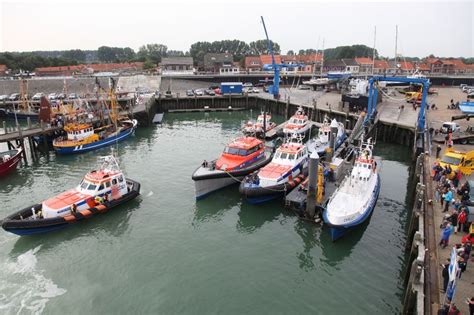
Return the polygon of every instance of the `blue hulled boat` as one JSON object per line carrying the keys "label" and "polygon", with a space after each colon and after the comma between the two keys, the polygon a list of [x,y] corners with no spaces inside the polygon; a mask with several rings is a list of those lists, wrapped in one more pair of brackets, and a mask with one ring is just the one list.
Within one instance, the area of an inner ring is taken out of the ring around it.
{"label": "blue hulled boat", "polygon": [[357,158],[351,173],[345,178],[329,200],[323,214],[323,221],[329,226],[331,238],[334,241],[340,238],[344,235],[351,229],[359,225],[368,219],[372,213],[377,201],[380,190],[380,178],[377,171],[377,165],[372,155],[373,145],[370,138],[368,141],[362,144]]}

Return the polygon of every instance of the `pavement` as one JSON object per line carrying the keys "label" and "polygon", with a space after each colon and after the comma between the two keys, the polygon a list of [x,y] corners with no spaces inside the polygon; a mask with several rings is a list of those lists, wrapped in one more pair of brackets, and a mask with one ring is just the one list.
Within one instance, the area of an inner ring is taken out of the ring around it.
{"label": "pavement", "polygon": [[[453,301],[461,312],[461,314],[469,314],[468,306],[465,302],[466,299],[474,296],[474,258],[472,255],[467,265],[466,271],[462,274],[462,278],[457,280],[456,292]],[[468,233],[460,232],[456,234],[451,235],[448,246],[444,249],[437,245],[437,253],[439,270],[438,279],[440,280],[439,287],[443,288],[442,268],[440,264],[445,263],[450,256],[453,244],[460,244],[462,237]],[[439,227],[443,221],[444,213],[442,213],[442,208],[440,203],[436,202],[434,196],[430,196],[433,201],[434,221],[436,241],[438,245],[441,238],[441,233],[442,231]],[[474,149],[474,145],[467,145],[461,146],[460,144],[461,149],[465,151]],[[471,177],[461,179],[461,185],[466,179],[474,180],[474,174],[471,174]],[[440,291],[440,301],[443,302],[445,298],[445,294]],[[436,156],[430,156],[430,162],[432,166]]]}

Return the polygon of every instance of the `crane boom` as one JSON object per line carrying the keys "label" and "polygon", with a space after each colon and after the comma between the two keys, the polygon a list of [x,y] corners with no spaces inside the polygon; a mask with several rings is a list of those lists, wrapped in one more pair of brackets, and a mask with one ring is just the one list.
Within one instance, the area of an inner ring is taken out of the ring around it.
{"label": "crane boom", "polygon": [[270,53],[272,60],[272,65],[274,73],[273,85],[269,87],[268,91],[273,95],[275,99],[279,99],[279,87],[280,73],[280,69],[281,65],[277,65],[275,61],[275,57],[274,55],[272,42],[270,41],[266,27],[263,16],[261,16],[261,19],[266,37],[267,42],[268,52]]}

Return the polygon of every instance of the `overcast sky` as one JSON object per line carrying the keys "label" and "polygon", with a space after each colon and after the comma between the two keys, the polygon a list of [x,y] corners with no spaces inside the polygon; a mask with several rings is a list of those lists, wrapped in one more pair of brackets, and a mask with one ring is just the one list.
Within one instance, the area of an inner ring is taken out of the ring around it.
{"label": "overcast sky", "polygon": [[302,48],[322,48],[322,39],[325,38],[325,48],[335,47],[339,45],[363,44],[373,46],[374,26],[377,27],[376,47],[382,56],[393,56],[395,52],[395,24],[399,29],[398,52],[406,56],[426,56],[432,53],[439,56],[474,56],[474,4],[474,0],[434,2],[430,1],[377,2],[319,1],[242,0],[222,1],[133,1],[125,2],[108,0],[72,2],[44,0],[35,2],[0,0],[0,51],[64,50],[69,49],[96,49],[102,45],[123,47],[127,46],[137,50],[140,45],[147,43],[162,43],[175,50],[189,50],[190,45],[197,41],[211,41],[225,39],[238,39],[248,42],[265,37],[259,16],[264,15],[270,38],[279,43],[284,54],[289,48],[296,51]]}

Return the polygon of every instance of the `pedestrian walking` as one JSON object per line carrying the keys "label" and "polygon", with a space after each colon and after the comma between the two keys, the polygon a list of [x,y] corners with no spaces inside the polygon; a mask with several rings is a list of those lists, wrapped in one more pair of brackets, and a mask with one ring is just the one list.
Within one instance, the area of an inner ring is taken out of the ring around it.
{"label": "pedestrian walking", "polygon": [[449,280],[449,271],[450,259],[448,258],[445,264],[441,264],[441,265],[443,268],[442,272],[443,282],[443,287],[442,292],[446,292],[447,287]]}
{"label": "pedestrian walking", "polygon": [[439,159],[440,154],[441,150],[441,147],[438,143],[436,150],[436,158]]}

